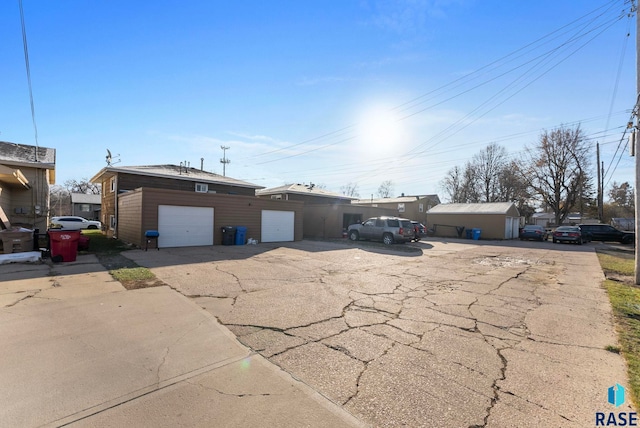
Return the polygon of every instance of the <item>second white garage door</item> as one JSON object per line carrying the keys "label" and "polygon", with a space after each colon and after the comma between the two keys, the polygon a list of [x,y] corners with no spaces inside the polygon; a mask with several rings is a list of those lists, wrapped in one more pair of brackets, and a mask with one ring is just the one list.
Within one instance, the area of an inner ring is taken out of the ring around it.
{"label": "second white garage door", "polygon": [[261,231],[262,229],[261,238],[262,242],[289,242],[294,241],[295,212],[291,211],[286,211],[262,210]]}
{"label": "second white garage door", "polygon": [[158,244],[159,247],[176,247],[213,245],[214,239],[214,209],[211,207],[198,207],[180,206],[158,205],[158,233],[159,231]]}

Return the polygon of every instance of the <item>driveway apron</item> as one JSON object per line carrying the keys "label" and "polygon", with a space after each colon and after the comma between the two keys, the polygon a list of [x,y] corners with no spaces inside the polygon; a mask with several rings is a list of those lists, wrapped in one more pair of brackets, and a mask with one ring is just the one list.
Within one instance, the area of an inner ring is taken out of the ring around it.
{"label": "driveway apron", "polygon": [[[627,380],[624,358],[604,349],[617,344],[608,297],[601,285],[604,278],[593,248],[539,243],[432,240],[389,249],[377,246],[306,241],[281,245],[269,244],[172,249],[155,252],[131,251],[125,255],[152,269],[156,276],[207,310],[234,333],[241,342],[372,426],[508,427],[517,426],[549,426],[580,427],[594,425],[595,412],[608,412],[607,387]],[[616,411],[632,411],[628,403]]]}

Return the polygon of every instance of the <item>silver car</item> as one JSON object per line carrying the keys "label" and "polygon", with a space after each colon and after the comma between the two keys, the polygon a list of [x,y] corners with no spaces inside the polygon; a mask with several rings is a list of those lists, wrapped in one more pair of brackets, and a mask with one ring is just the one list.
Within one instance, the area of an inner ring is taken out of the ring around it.
{"label": "silver car", "polygon": [[353,241],[357,241],[361,239],[370,240],[381,241],[386,245],[390,245],[394,243],[399,243],[410,242],[414,237],[414,227],[410,219],[383,216],[371,218],[362,223],[350,225],[347,232],[349,239]]}

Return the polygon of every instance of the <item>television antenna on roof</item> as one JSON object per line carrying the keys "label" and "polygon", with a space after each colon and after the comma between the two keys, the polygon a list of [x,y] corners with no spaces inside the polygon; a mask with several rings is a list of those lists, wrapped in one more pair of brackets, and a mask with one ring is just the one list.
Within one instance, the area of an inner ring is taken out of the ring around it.
{"label": "television antenna on roof", "polygon": [[120,156],[121,155],[117,154],[115,160],[113,158],[111,153],[109,149],[107,149],[107,153],[106,160],[107,166],[111,166],[120,162]]}

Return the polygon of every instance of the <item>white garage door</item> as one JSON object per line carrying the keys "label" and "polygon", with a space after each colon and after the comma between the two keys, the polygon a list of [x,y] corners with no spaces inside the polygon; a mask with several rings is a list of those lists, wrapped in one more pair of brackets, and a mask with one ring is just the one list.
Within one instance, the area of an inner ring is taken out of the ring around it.
{"label": "white garage door", "polygon": [[159,231],[158,244],[159,247],[175,247],[194,246],[213,245],[214,239],[214,209],[211,207],[196,207],[180,206],[158,205],[158,233]]}
{"label": "white garage door", "polygon": [[261,231],[262,229],[261,238],[262,242],[287,242],[294,241],[294,235],[295,213],[292,211],[283,211],[263,210],[262,212]]}

